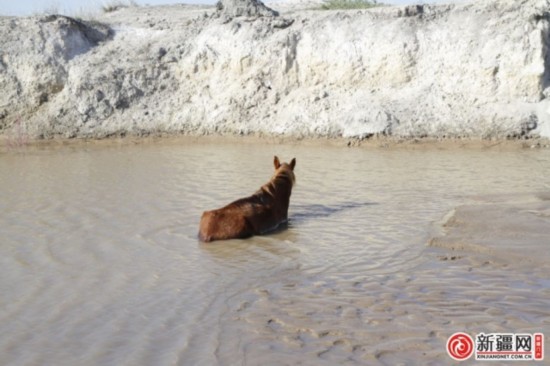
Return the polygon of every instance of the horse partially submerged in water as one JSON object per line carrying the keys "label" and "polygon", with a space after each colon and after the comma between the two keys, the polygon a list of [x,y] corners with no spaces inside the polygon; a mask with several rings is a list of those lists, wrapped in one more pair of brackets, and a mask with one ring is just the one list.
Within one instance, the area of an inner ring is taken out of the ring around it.
{"label": "horse partially submerged in water", "polygon": [[294,168],[296,163],[296,158],[292,159],[290,163],[281,163],[276,155],[274,161],[275,172],[272,179],[251,196],[237,200],[219,209],[203,212],[201,219],[199,233],[199,239],[206,242],[225,239],[244,238],[265,233],[274,230],[281,224],[287,222],[290,196],[292,188],[295,182]]}

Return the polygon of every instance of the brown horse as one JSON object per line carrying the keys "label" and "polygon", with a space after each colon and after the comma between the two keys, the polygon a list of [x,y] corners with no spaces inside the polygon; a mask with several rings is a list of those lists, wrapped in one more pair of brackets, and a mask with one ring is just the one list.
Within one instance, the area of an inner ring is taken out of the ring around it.
{"label": "brown horse", "polygon": [[222,208],[210,211],[206,211],[202,214],[199,232],[199,239],[206,242],[225,239],[244,238],[265,233],[274,230],[282,223],[287,221],[290,196],[292,188],[295,182],[294,168],[297,160],[293,158],[290,163],[281,163],[276,155],[274,161],[275,173],[269,182],[264,185],[251,196],[237,200]]}

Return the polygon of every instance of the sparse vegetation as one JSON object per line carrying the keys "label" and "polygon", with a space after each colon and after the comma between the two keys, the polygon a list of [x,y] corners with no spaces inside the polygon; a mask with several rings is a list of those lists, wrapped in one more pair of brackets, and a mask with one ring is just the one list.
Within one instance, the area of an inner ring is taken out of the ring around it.
{"label": "sparse vegetation", "polygon": [[134,0],[125,0],[127,1],[120,0],[116,0],[108,3],[104,3],[102,7],[103,12],[107,13],[115,11],[122,8],[131,7],[137,7],[140,5]]}
{"label": "sparse vegetation", "polygon": [[325,10],[348,9],[365,9],[375,7],[383,5],[376,0],[325,0],[321,6],[321,9]]}
{"label": "sparse vegetation", "polygon": [[59,3],[55,2],[50,4],[42,11],[47,15],[61,14]]}

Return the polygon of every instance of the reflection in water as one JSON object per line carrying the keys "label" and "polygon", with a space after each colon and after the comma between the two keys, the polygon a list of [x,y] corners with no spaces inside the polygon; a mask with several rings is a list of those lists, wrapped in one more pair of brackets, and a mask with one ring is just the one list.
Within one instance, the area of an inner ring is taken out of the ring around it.
{"label": "reflection in water", "polygon": [[247,239],[236,239],[221,241],[214,243],[200,243],[199,246],[202,251],[210,256],[222,266],[239,266],[243,264],[250,265],[257,264],[258,268],[262,268],[271,260],[278,261],[295,259],[299,258],[300,250],[292,245],[292,238],[296,237],[291,230],[286,234],[282,230],[277,233],[273,233],[256,238],[254,241]]}
{"label": "reflection in water", "polygon": [[[432,225],[458,204],[467,203],[473,195],[548,191],[542,167],[550,166],[548,151],[525,152],[431,151],[385,151],[274,145],[182,144],[54,149],[0,155],[0,352],[3,365],[209,365],[304,364],[308,365],[363,364],[443,364],[449,362],[443,347],[450,330],[535,332],[550,319],[550,292],[543,272],[501,266],[494,258],[476,258],[466,255],[444,261],[426,244]],[[291,198],[288,225],[266,236],[204,244],[198,241],[197,232],[201,212],[250,194],[272,175],[272,157],[276,154],[283,158],[297,156],[297,183]]]}
{"label": "reflection in water", "polygon": [[295,205],[293,207],[293,213],[289,219],[290,223],[293,224],[308,220],[313,220],[319,218],[325,218],[344,211],[376,204],[377,203],[365,202],[342,202],[342,203],[322,205],[324,204],[317,204]]}

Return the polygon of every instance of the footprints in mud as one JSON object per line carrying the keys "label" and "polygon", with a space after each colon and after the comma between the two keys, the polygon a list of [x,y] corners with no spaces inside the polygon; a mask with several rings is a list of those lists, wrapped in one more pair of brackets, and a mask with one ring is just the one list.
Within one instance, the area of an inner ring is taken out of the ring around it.
{"label": "footprints in mud", "polygon": [[251,303],[247,301],[243,301],[237,309],[236,311],[239,312],[241,312],[247,309],[251,306]]}
{"label": "footprints in mud", "polygon": [[463,258],[463,256],[459,256],[455,255],[451,256],[445,255],[440,255],[442,256],[438,256],[438,259],[442,261],[446,261],[448,260],[453,261],[458,260]]}
{"label": "footprints in mud", "polygon": [[279,320],[277,319],[269,319],[267,322],[268,327],[272,330],[275,331],[281,330],[282,329],[284,324]]}
{"label": "footprints in mud", "polygon": [[[245,291],[233,298],[233,305],[229,304],[241,337],[239,343],[256,357],[261,357],[261,353],[256,353],[251,349],[283,350],[288,357],[297,354],[318,358],[320,363],[340,364],[345,360],[354,363],[392,363],[400,352],[412,352],[420,357],[425,352],[429,352],[430,346],[441,341],[445,334],[425,329],[430,320],[424,313],[426,309],[438,312],[456,310],[445,307],[447,295],[441,287],[423,279],[420,275],[384,274],[376,277],[350,274],[337,283],[331,276],[314,276],[297,281],[291,279],[280,281]],[[394,350],[395,337],[399,337],[398,350]]]}
{"label": "footprints in mud", "polygon": [[341,355],[345,354],[349,355],[346,358],[351,361],[354,360],[354,355],[365,352],[367,346],[359,344],[352,345],[350,341],[346,339],[338,339],[333,342],[331,346],[321,351],[317,352],[317,357],[324,359],[325,358],[329,358],[332,352],[338,359],[342,359]]}
{"label": "footprints in mud", "polygon": [[345,337],[345,332],[334,330],[316,330],[309,328],[297,328],[277,318],[269,318],[266,323],[267,328],[278,335],[277,339],[280,339],[287,345],[307,351],[308,349],[319,358],[326,358],[333,354],[338,354],[340,359],[341,354],[347,354],[349,359],[353,354],[366,351],[366,345],[355,343],[351,338]]}
{"label": "footprints in mud", "polygon": [[372,344],[376,340],[384,342],[384,334],[380,333],[373,337],[372,330],[380,327],[393,326],[394,313],[407,317],[388,304],[396,301],[395,295],[380,293],[380,287],[391,286],[394,279],[390,276],[382,276],[374,280],[372,278],[351,276],[345,283],[336,284],[330,278],[323,280],[305,280],[301,282],[288,281],[256,289],[241,295],[232,308],[238,315],[238,321],[248,329],[247,334],[251,331],[255,334],[254,339],[244,340],[242,344],[252,344],[257,347],[259,338],[263,347],[274,350],[284,349],[292,354],[291,349],[300,354],[318,358],[324,362],[340,362],[344,359],[354,363],[373,359]]}
{"label": "footprints in mud", "polygon": [[[298,277],[288,276],[274,279],[263,286],[245,288],[228,302],[228,311],[235,322],[231,326],[231,335],[238,334],[238,342],[242,350],[251,359],[261,360],[267,351],[281,354],[287,364],[294,364],[295,357],[307,357],[319,364],[342,364],[348,362],[359,364],[405,364],[403,356],[421,358],[448,357],[439,351],[448,337],[448,329],[459,326],[469,330],[481,320],[504,319],[497,325],[499,330],[515,328],[528,324],[517,309],[541,318],[547,311],[548,290],[545,281],[522,278],[517,281],[517,289],[511,288],[507,276],[492,275],[493,266],[482,261],[474,270],[491,274],[493,279],[489,284],[481,282],[472,274],[468,256],[463,258],[457,253],[450,253],[411,273],[388,273],[375,276],[353,273],[324,273]],[[538,288],[536,300],[525,305],[525,284]],[[509,309],[515,309],[516,315],[508,314]],[[501,296],[507,291],[513,291],[505,296]]]}

